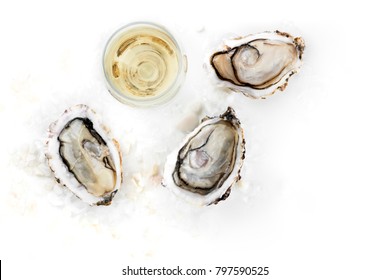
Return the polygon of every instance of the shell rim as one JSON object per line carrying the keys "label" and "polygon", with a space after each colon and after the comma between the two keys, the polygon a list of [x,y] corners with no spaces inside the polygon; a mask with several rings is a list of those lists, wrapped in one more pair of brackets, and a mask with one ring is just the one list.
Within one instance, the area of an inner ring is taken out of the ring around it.
{"label": "shell rim", "polygon": [[[109,131],[101,122],[99,118],[93,110],[86,105],[78,104],[66,109],[59,119],[49,125],[47,133],[45,156],[47,160],[49,167],[53,173],[56,180],[63,186],[68,188],[75,196],[91,205],[109,205],[120,187],[123,178],[122,173],[122,158],[118,142],[113,138],[111,136]],[[58,151],[59,146],[58,135],[66,124],[78,117],[88,118],[92,122],[97,133],[102,137],[110,151],[113,158],[116,169],[117,180],[113,190],[101,197],[95,196],[88,192],[84,186],[78,182],[74,175],[70,174],[65,164],[63,163]]]}

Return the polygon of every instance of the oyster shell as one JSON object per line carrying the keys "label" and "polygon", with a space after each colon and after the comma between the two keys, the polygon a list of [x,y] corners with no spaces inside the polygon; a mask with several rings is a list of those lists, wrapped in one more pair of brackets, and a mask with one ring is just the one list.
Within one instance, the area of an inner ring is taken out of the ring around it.
{"label": "oyster shell", "polygon": [[264,98],[278,90],[283,91],[287,85],[289,79],[293,74],[297,73],[302,64],[302,56],[305,45],[303,39],[299,37],[294,38],[287,33],[276,31],[274,32],[266,32],[247,36],[226,41],[223,50],[217,52],[212,55],[210,59],[210,63],[217,76],[221,81],[221,86],[229,88],[234,91],[241,92],[247,96],[254,98]]}
{"label": "oyster shell", "polygon": [[85,105],[77,105],[66,110],[59,120],[51,124],[48,130],[48,139],[46,145],[46,156],[49,166],[58,182],[70,189],[77,197],[91,205],[109,205],[121,185],[122,177],[122,169],[121,156],[119,148],[119,143],[109,135],[108,129],[101,124],[94,111]]}
{"label": "oyster shell", "polygon": [[177,195],[192,203],[199,205],[209,205],[225,199],[229,196],[231,186],[240,179],[240,172],[245,155],[245,143],[243,131],[233,109],[228,107],[227,111],[218,117],[207,117],[202,120],[201,124],[192,131],[184,140],[180,147],[169,155],[165,166],[164,173],[163,185],[170,189]]}

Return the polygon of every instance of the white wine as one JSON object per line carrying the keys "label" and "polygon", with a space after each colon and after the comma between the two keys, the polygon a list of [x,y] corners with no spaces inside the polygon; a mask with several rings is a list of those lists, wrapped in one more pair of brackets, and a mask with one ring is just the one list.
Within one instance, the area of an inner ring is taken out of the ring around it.
{"label": "white wine", "polygon": [[107,79],[111,87],[122,95],[121,99],[126,98],[135,100],[148,99],[155,99],[167,93],[175,83],[183,67],[182,62],[182,54],[177,44],[171,35],[167,31],[160,27],[145,23],[141,24],[131,25],[118,31],[111,39],[107,45],[104,56],[104,71]]}

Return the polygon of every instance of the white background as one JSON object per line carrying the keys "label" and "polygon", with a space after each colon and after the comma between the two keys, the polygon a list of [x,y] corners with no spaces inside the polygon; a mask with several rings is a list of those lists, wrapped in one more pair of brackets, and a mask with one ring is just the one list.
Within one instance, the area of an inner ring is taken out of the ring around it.
{"label": "white background", "polygon": [[[121,268],[143,266],[152,268],[181,266],[212,269],[216,266],[270,266],[270,275],[264,279],[389,279],[390,249],[390,202],[389,62],[388,10],[378,1],[347,3],[340,1],[241,1],[92,1],[88,2],[74,1],[3,1],[0,5],[0,124],[1,130],[0,253],[4,279],[123,279]],[[158,184],[166,156],[185,135],[182,120],[220,114],[229,105],[234,107],[244,127],[247,141],[247,156],[243,170],[243,179],[233,190],[230,198],[216,206],[196,208],[179,200]],[[107,93],[101,71],[101,54],[106,40],[119,26],[138,20],[149,20],[165,25],[182,44],[188,57],[189,67],[185,83],[179,95],[168,105],[153,109],[136,109],[120,104]],[[43,157],[43,144],[47,128],[68,106],[84,102],[96,110],[121,144],[124,157],[124,182],[121,190],[110,207],[88,207],[66,190],[56,185]],[[226,37],[277,29],[305,38],[307,47],[301,72],[291,78],[287,89],[265,100],[252,100],[238,94],[228,94],[214,87],[203,65],[210,51]]]}

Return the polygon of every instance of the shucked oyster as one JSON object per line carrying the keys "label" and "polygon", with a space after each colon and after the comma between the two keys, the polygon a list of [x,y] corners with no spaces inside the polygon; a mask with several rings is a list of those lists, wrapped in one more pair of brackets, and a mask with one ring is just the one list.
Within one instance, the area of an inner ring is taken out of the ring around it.
{"label": "shucked oyster", "polygon": [[229,107],[225,113],[218,117],[204,118],[199,126],[186,137],[180,148],[169,155],[165,167],[163,185],[169,188],[177,195],[197,205],[209,205],[225,199],[229,196],[231,186],[240,179],[240,170],[243,163],[245,152],[245,143],[243,131],[233,109]]}
{"label": "shucked oyster", "polygon": [[109,205],[120,186],[122,178],[121,156],[118,142],[109,136],[108,130],[100,123],[94,111],[89,108],[85,105],[77,105],[66,110],[60,119],[50,125],[48,132],[48,137],[46,155],[50,169],[52,170],[58,182],[69,188],[76,196],[91,205]]}
{"label": "shucked oyster", "polygon": [[224,49],[213,54],[210,59],[211,65],[219,79],[222,80],[222,86],[244,93],[247,96],[254,98],[264,98],[269,95],[271,95],[277,90],[284,90],[287,85],[289,77],[296,73],[301,66],[301,61],[304,48],[304,41],[300,37],[295,38],[286,33],[276,31],[274,32],[265,32],[231,40],[225,42]]}

